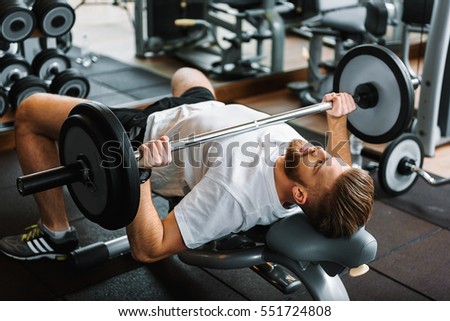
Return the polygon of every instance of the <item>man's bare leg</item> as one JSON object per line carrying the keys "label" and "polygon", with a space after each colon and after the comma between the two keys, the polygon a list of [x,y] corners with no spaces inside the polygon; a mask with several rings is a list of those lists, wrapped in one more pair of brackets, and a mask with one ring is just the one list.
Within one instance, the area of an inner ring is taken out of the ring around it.
{"label": "man's bare leg", "polygon": [[189,89],[195,87],[204,87],[210,90],[215,98],[215,92],[213,87],[211,83],[207,77],[199,70],[187,67],[184,67],[177,70],[173,75],[171,84],[172,88],[172,92],[173,96],[178,97]]}
{"label": "man's bare leg", "polygon": [[[58,150],[56,144],[62,124],[67,117],[72,108],[83,100],[75,98],[60,96],[49,94],[35,94],[26,99],[18,108],[15,118],[16,147],[18,158],[24,174],[27,174],[55,167],[60,166]],[[50,229],[54,231],[68,230],[69,226],[65,208],[62,188],[55,188],[34,195],[36,201],[41,215],[41,222]]]}

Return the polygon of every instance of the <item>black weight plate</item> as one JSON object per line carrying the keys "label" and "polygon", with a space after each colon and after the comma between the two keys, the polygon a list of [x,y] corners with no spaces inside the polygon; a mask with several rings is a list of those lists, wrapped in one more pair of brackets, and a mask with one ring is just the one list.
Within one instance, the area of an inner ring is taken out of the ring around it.
{"label": "black weight plate", "polygon": [[82,73],[77,69],[71,68],[62,72],[55,76],[50,86],[50,91],[55,94],[68,96],[80,98],[86,98],[89,94],[90,89],[90,85],[88,79],[82,75]]}
{"label": "black weight plate", "polygon": [[76,19],[75,11],[65,0],[41,0],[34,5],[33,9],[38,21],[38,27],[41,32],[47,36],[52,37],[58,37],[65,34],[70,31],[74,24]]}
{"label": "black weight plate", "polygon": [[0,86],[8,88],[17,80],[24,77],[28,76],[31,72],[31,67],[24,57],[16,54],[11,54],[9,53],[4,55],[4,56],[0,58]]}
{"label": "black weight plate", "polygon": [[372,108],[365,109],[359,108],[348,115],[348,128],[357,137],[367,142],[376,144],[389,142],[402,134],[411,122],[414,109],[414,90],[410,75],[403,63],[393,52],[386,48],[378,45],[362,45],[354,48],[346,53],[337,66],[333,82],[333,91],[338,92],[347,92],[353,94],[358,85],[366,83],[372,84],[378,90],[378,103]]}
{"label": "black weight plate", "polygon": [[2,0],[0,14],[0,39],[10,42],[19,42],[24,40],[30,36],[34,29],[36,24],[36,18],[32,11],[29,10],[24,3],[17,1]]}
{"label": "black weight plate", "polygon": [[69,184],[68,188],[73,200],[85,217],[105,228],[112,230],[124,227],[132,222],[137,212],[140,196],[139,172],[131,144],[122,126],[114,114],[106,107],[98,103],[88,102],[77,105],[71,112],[62,127],[59,141],[61,165],[72,164],[80,158],[84,160],[90,169],[90,178],[93,184],[91,185],[80,182]]}
{"label": "black weight plate", "polygon": [[389,144],[384,151],[380,160],[378,171],[378,176],[380,184],[384,191],[393,196],[399,195],[405,193],[411,189],[418,177],[417,173],[411,173],[410,175],[406,175],[399,173],[398,168],[399,164],[403,158],[407,157],[415,161],[417,167],[422,167],[424,158],[423,146],[419,138],[415,134],[407,133],[402,135]]}
{"label": "black weight plate", "polygon": [[0,118],[4,116],[6,114],[9,105],[7,92],[1,88],[0,89]]}
{"label": "black weight plate", "polygon": [[19,107],[20,103],[28,97],[36,93],[44,93],[48,92],[48,87],[44,81],[36,76],[30,75],[15,82],[9,91],[8,98],[12,108],[15,110]]}
{"label": "black weight plate", "polygon": [[71,63],[69,58],[59,49],[51,48],[42,51],[35,56],[32,62],[32,69],[35,75],[39,77],[44,80],[52,80],[56,74],[63,72],[71,67]]}

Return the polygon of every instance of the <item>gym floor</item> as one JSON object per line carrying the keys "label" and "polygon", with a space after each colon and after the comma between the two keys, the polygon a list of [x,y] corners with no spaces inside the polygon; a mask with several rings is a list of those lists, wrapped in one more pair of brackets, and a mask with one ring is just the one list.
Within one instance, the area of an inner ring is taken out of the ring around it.
{"label": "gym floor", "polygon": [[[142,265],[135,262],[127,255],[115,259],[111,262],[88,271],[74,271],[65,263],[48,261],[24,262],[14,261],[2,255],[0,261],[3,272],[0,276],[1,300],[310,300],[305,290],[288,295],[282,294],[249,269],[225,271],[199,268],[186,265],[175,256],[154,264]],[[371,270],[364,276],[353,279],[344,273],[342,278],[352,300],[391,301],[409,300],[426,301],[431,300],[450,301],[450,256],[447,249],[450,243],[449,190],[446,186],[433,188],[418,182],[411,192],[398,198],[390,198],[378,192],[374,216],[367,228],[377,239],[379,247],[376,259],[370,264]],[[90,50],[102,56],[107,56],[119,61],[146,69],[164,77],[170,77],[173,71],[186,64],[178,60],[165,57],[138,59],[134,57],[134,32],[127,11],[115,6],[88,1],[77,10],[77,21],[72,31],[75,45],[82,46],[84,34],[88,37]],[[0,225],[0,236],[17,233],[37,220],[37,210],[31,198],[20,198],[15,188],[15,179],[20,173],[10,133],[2,133],[0,137],[0,167],[4,173],[0,185],[3,202],[0,206],[0,214],[4,223]],[[298,100],[286,90],[278,88],[272,91],[261,94],[244,95],[234,101],[271,113],[298,107]],[[124,234],[123,230],[113,232],[104,230],[83,218],[69,199],[68,206],[70,220],[78,229],[83,245],[111,239]],[[291,35],[287,40],[285,71],[303,76],[306,63],[300,54],[302,46],[308,46],[307,42]],[[450,177],[450,146],[438,147],[435,158],[426,158],[425,169],[440,177]],[[302,119],[298,126],[315,136],[325,127],[321,116]],[[248,88],[249,84],[245,81],[230,83],[214,81],[220,96],[226,99],[230,88]],[[379,153],[384,146],[365,146]],[[77,5],[79,0],[69,0],[70,5]],[[132,4],[128,4],[130,14],[134,14]],[[420,60],[410,64],[420,67]]]}

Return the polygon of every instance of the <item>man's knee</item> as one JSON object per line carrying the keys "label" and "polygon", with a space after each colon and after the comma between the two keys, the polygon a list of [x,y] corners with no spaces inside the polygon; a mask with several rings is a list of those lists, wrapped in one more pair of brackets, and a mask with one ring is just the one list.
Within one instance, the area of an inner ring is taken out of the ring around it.
{"label": "man's knee", "polygon": [[200,70],[189,67],[182,67],[175,72],[172,78],[172,92],[174,96],[180,96],[189,89],[193,87],[204,87],[211,91],[215,97],[214,89],[212,85],[207,77]]}
{"label": "man's knee", "polygon": [[36,93],[32,95],[23,100],[18,107],[15,114],[15,124],[16,126],[31,119],[33,116],[33,109],[40,105],[40,102],[43,101],[48,94],[44,93]]}
{"label": "man's knee", "polygon": [[182,67],[178,69],[177,69],[174,74],[172,78],[172,79],[177,78],[182,78],[189,77],[189,75],[200,73],[201,73],[200,71],[194,68],[190,67]]}

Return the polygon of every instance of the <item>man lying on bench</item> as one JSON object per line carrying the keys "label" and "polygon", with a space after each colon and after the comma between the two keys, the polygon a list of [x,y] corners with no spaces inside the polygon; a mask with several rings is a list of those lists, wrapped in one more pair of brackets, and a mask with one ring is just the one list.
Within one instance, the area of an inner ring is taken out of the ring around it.
{"label": "man lying on bench", "polygon": [[[215,100],[214,90],[208,79],[199,71],[191,68],[181,68],[172,77],[172,97],[162,99],[145,109],[112,109],[133,141],[146,142],[139,147],[143,155],[139,165],[152,170],[151,179],[142,184],[139,210],[134,220],[126,229],[133,257],[141,262],[154,262],[189,248],[193,248],[231,233],[247,230],[256,225],[265,225],[298,212],[300,206],[316,230],[329,237],[348,237],[369,220],[373,209],[374,187],[371,177],[362,170],[350,168],[347,164],[351,164],[345,116],[357,107],[350,94],[332,93],[325,95],[324,100],[332,102],[333,108],[327,111],[327,122],[331,133],[327,148],[328,152],[309,143],[287,124],[274,125],[170,153],[170,141],[262,118],[265,114],[238,104],[226,105]],[[25,174],[59,166],[56,141],[62,124],[73,107],[83,100],[48,94],[35,94],[24,101],[18,109],[16,116],[16,142],[18,158]],[[61,187],[34,194],[41,216],[38,223],[26,229],[25,233],[0,239],[0,250],[8,256],[25,260],[43,258],[63,259],[79,245],[76,229],[69,225]],[[152,191],[165,197],[183,196],[182,200],[162,221],[152,201]]]}

